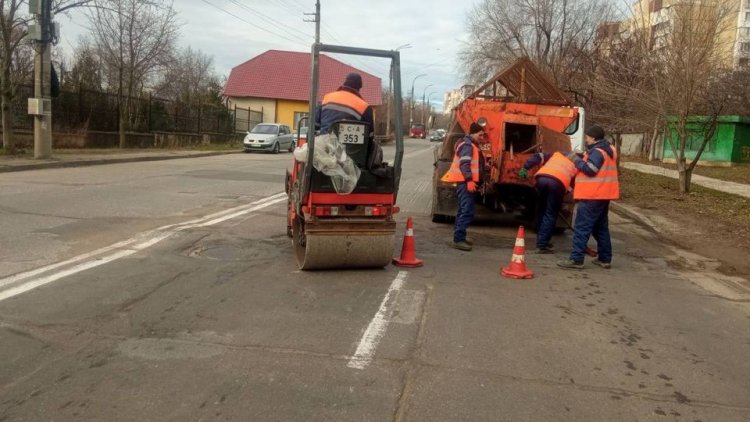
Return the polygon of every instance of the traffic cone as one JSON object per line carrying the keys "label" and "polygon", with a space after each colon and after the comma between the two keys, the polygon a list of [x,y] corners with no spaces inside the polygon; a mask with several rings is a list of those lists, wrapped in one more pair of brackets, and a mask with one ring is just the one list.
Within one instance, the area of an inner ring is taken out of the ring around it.
{"label": "traffic cone", "polygon": [[514,247],[510,265],[501,269],[501,275],[509,278],[522,279],[529,279],[533,278],[533,272],[527,269],[525,262],[525,250],[524,231],[524,227],[520,225]]}
{"label": "traffic cone", "polygon": [[406,225],[406,230],[403,242],[400,258],[393,258],[393,264],[402,267],[414,268],[423,266],[423,261],[417,258],[415,254],[415,246],[413,234],[413,225],[412,218],[408,217]]}

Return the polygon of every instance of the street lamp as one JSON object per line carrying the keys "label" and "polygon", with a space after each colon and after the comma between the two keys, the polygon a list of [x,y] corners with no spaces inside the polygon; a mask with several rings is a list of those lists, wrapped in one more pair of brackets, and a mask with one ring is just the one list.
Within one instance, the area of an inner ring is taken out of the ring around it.
{"label": "street lamp", "polygon": [[425,97],[426,89],[433,86],[433,84],[428,84],[430,85],[425,86],[423,90],[422,103],[422,116],[421,121],[423,125],[424,123],[424,115]]}
{"label": "street lamp", "polygon": [[410,111],[409,122],[410,128],[413,123],[413,119],[414,99],[414,85],[416,80],[421,77],[426,76],[428,75],[426,74],[420,74],[416,76],[415,76],[412,82],[411,89],[411,102]]}
{"label": "street lamp", "polygon": [[[429,121],[429,116],[431,116],[431,96],[438,93],[437,91],[433,91],[427,95],[427,103],[428,115],[428,119]],[[424,124],[424,119],[423,122]]]}

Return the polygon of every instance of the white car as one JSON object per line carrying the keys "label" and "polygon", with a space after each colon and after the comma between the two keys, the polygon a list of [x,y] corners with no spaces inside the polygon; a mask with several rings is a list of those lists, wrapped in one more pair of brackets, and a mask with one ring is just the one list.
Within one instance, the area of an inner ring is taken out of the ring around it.
{"label": "white car", "polygon": [[262,123],[255,126],[244,138],[243,145],[245,152],[258,151],[269,151],[273,153],[277,153],[283,150],[291,152],[295,147],[295,137],[287,125],[272,123]]}

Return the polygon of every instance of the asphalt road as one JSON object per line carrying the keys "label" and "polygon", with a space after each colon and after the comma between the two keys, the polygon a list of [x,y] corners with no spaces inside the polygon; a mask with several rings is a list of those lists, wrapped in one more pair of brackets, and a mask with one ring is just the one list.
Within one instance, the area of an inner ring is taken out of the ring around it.
{"label": "asphalt road", "polygon": [[583,272],[566,272],[553,265],[569,251],[570,233],[556,239],[558,256],[526,254],[535,276],[531,281],[500,278],[498,269],[509,262],[517,226],[481,224],[470,229],[476,249],[468,254],[447,247],[452,227],[429,222],[432,152],[425,140],[409,140],[400,197],[400,222],[413,215],[418,255],[426,266],[407,271],[391,266],[381,270],[298,272],[285,228],[283,176],[291,155],[249,154],[1,174],[0,188],[0,421],[78,420],[117,421],[213,420],[344,421],[527,421],[552,420],[575,421],[750,421],[750,293],[746,279],[726,277],[716,271],[717,263],[663,243],[631,220],[611,215],[615,258],[612,271],[590,266]]}

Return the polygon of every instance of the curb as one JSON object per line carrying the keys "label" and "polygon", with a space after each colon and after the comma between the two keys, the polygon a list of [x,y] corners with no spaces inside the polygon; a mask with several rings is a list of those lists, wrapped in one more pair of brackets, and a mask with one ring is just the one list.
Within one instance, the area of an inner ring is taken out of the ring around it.
{"label": "curb", "polygon": [[243,151],[222,151],[220,152],[211,152],[180,155],[158,155],[134,157],[107,158],[87,160],[77,160],[50,162],[20,165],[6,165],[0,164],[0,173],[34,170],[45,169],[50,169],[80,167],[111,164],[152,161],[171,160],[173,159],[196,158],[240,153]]}
{"label": "curb", "polygon": [[633,207],[615,202],[610,202],[610,206],[616,213],[633,220],[655,234],[660,235],[665,234],[658,227],[658,226],[642,213],[638,211]]}

